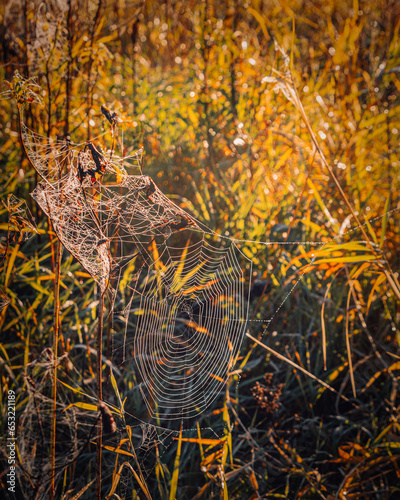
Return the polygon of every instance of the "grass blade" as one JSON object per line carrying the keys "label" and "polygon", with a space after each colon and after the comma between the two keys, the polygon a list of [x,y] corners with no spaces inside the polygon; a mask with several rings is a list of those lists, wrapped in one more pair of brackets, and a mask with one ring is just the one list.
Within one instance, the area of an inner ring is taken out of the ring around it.
{"label": "grass blade", "polygon": [[182,438],[182,422],[179,436],[178,441],[177,451],[174,463],[174,467],[172,477],[170,483],[170,491],[169,500],[174,500],[176,499],[176,495],[178,483],[179,471],[180,458],[181,454]]}

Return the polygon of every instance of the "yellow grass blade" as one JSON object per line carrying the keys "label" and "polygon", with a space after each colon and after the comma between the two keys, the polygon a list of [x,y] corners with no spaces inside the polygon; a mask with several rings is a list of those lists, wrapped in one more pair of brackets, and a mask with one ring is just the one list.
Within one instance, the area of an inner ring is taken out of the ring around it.
{"label": "yellow grass blade", "polygon": [[122,409],[122,402],[120,394],[118,388],[117,383],[113,374],[113,371],[111,367],[110,369],[110,377],[113,388],[116,395],[118,399],[120,409]]}
{"label": "yellow grass blade", "polygon": [[391,201],[391,192],[389,191],[388,197],[387,197],[384,209],[384,213],[382,221],[382,226],[381,233],[380,242],[379,244],[380,248],[383,248],[387,226],[388,216],[389,209]]}
{"label": "yellow grass blade", "polygon": [[181,255],[179,264],[176,270],[174,278],[175,278],[176,282],[179,282],[181,278],[182,273],[184,268],[186,258],[190,241],[188,241]]}
{"label": "yellow grass blade", "polygon": [[[133,457],[135,456],[131,453],[118,447],[114,447],[106,445],[102,445],[102,448],[115,453],[124,455],[135,458]],[[97,443],[92,443],[95,444]]]}
{"label": "yellow grass blade", "polygon": [[17,256],[20,245],[18,243],[13,249],[13,250],[9,258],[4,283],[4,289],[6,289],[8,285],[10,277],[11,272],[14,267],[14,263]]}
{"label": "yellow grass blade", "polygon": [[80,490],[77,494],[70,498],[70,500],[78,500],[85,492],[95,481],[95,479],[93,479],[93,480]]}
{"label": "yellow grass blade", "polygon": [[251,7],[248,7],[248,12],[252,14],[258,22],[262,30],[266,40],[270,40],[270,37],[266,26],[264,17],[255,9]]}
{"label": "yellow grass blade", "polygon": [[[346,361],[344,364],[340,366],[336,369],[327,377],[327,381],[331,382],[335,381],[342,371],[349,365]],[[325,387],[321,387],[318,391],[318,393],[316,397],[316,400],[318,400],[324,392],[326,389]]]}
{"label": "yellow grass blade", "polygon": [[58,382],[62,384],[66,387],[71,390],[75,393],[76,393],[80,394],[85,395],[85,394],[81,388],[80,387],[74,388],[71,386],[67,384],[61,380],[58,380]]}
{"label": "yellow grass blade", "polygon": [[197,443],[203,445],[208,445],[213,446],[224,443],[225,439],[227,438],[218,439],[198,438],[180,438],[182,437],[175,438],[175,437],[172,439],[184,442]]}
{"label": "yellow grass blade", "polygon": [[172,293],[176,293],[183,288],[188,281],[205,265],[205,262],[202,262],[199,264],[194,268],[190,271],[186,273],[184,278],[177,280],[176,274],[175,274],[173,283],[171,287],[171,291]]}
{"label": "yellow grass blade", "polygon": [[212,453],[206,457],[205,458],[201,463],[201,468],[203,468],[203,467],[207,469],[212,465],[213,465],[216,460],[220,459],[223,455],[223,451],[224,450],[220,449],[215,452]]}
{"label": "yellow grass blade", "polygon": [[204,451],[201,440],[202,440],[201,435],[199,422],[196,422],[198,438],[198,440],[200,451],[200,458],[202,462],[204,459]]}
{"label": "yellow grass blade", "polygon": [[217,279],[213,279],[215,280],[211,280],[205,284],[191,287],[183,292],[183,295],[185,295],[193,293],[207,288],[210,287],[221,280]]}
{"label": "yellow grass blade", "polygon": [[328,285],[326,290],[322,304],[321,311],[321,316],[322,338],[323,358],[324,366],[324,370],[326,370],[326,335],[325,322],[324,315],[326,300],[333,282],[332,280]]}
{"label": "yellow grass blade", "polygon": [[351,381],[352,389],[354,397],[356,397],[356,390],[354,378],[353,368],[351,354],[351,349],[349,335],[348,327],[349,323],[349,315],[350,299],[352,291],[353,284],[351,280],[350,282],[350,288],[348,293],[346,309],[346,330],[345,334],[346,338],[346,345],[348,358],[349,368],[349,372]]}
{"label": "yellow grass blade", "polygon": [[376,256],[371,254],[369,255],[364,255],[354,256],[344,257],[328,258],[317,260],[314,262],[314,266],[325,263],[350,263],[363,262],[367,261],[376,260]]}
{"label": "yellow grass blade", "polygon": [[381,273],[379,277],[376,280],[374,284],[368,297],[367,306],[367,314],[368,314],[374,295],[376,291],[379,287],[386,279],[386,275],[383,273]]}
{"label": "yellow grass blade", "polygon": [[373,384],[381,375],[390,371],[396,370],[400,370],[400,361],[396,362],[389,367],[375,373],[370,379],[365,386],[362,391],[363,392]]}
{"label": "yellow grass blade", "polygon": [[177,451],[174,463],[174,467],[172,477],[170,483],[170,491],[169,500],[174,500],[176,499],[176,495],[178,483],[179,471],[180,457],[181,453],[182,439],[182,422],[179,436],[178,441]]}
{"label": "yellow grass blade", "polygon": [[98,411],[98,409],[97,405],[89,404],[81,402],[77,402],[79,403],[73,403],[67,406],[63,411],[64,412],[71,408],[71,407],[75,407],[83,409],[90,411]]}

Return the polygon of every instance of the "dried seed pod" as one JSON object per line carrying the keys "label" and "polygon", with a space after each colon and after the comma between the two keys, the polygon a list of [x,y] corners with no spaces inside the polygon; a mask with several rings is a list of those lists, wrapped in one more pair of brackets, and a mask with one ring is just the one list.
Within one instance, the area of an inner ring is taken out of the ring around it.
{"label": "dried seed pod", "polygon": [[86,147],[87,148],[89,149],[96,167],[96,168],[94,172],[96,172],[100,174],[104,172],[106,167],[106,163],[107,163],[103,156],[96,148],[91,142],[87,142]]}
{"label": "dried seed pod", "polygon": [[122,121],[117,114],[117,113],[111,110],[103,104],[100,109],[103,114],[112,126],[113,127],[115,127],[116,123],[121,123]]}
{"label": "dried seed pod", "polygon": [[117,428],[116,422],[115,421],[108,407],[104,402],[99,402],[98,407],[102,417],[102,422],[103,432],[106,434],[112,434],[116,432]]}

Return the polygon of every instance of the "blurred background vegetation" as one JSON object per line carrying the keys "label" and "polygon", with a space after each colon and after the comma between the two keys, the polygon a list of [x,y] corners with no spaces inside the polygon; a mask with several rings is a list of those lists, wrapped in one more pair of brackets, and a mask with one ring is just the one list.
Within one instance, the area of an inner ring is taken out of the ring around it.
{"label": "blurred background vegetation", "polygon": [[[171,199],[216,232],[253,243],[240,243],[244,254],[252,260],[254,269],[249,334],[331,386],[335,393],[246,337],[236,369],[242,371],[229,378],[227,389],[192,427],[211,428],[220,437],[211,444],[197,434],[191,442],[180,440],[160,441],[140,463],[144,473],[139,478],[125,465],[120,479],[115,472],[127,460],[137,472],[136,462],[129,456],[105,450],[103,465],[103,496],[109,494],[113,483],[119,498],[203,499],[310,498],[394,499],[400,497],[399,354],[400,166],[400,3],[395,0],[364,1],[306,0],[144,0],[52,1],[12,0],[1,4],[1,80],[11,81],[15,70],[25,77],[35,77],[42,88],[43,106],[32,105],[25,113],[26,125],[46,136],[79,142],[101,134],[108,126],[99,109],[105,103],[124,119],[118,131],[126,153],[144,147],[144,170]],[[22,420],[36,392],[50,395],[51,376],[48,347],[52,347],[55,281],[54,236],[48,223],[29,195],[38,181],[19,145],[16,103],[3,93],[0,128],[0,219],[1,348],[0,356],[2,435],[6,433],[6,396],[9,388],[17,393],[17,412]],[[95,284],[65,250],[61,267],[61,354],[68,354],[69,362],[60,364],[58,378],[72,387],[75,383],[87,390],[94,381],[96,306]],[[84,451],[71,464],[58,446],[56,498],[94,498],[95,450],[88,435]],[[41,499],[36,484],[50,474],[46,406],[42,406],[28,438],[21,425],[17,432],[29,442],[24,451],[25,464],[48,471],[41,478],[20,472],[19,495]],[[9,194],[26,201],[39,232],[32,234],[28,210],[17,218]],[[272,77],[289,78],[302,104],[289,99]],[[60,406],[79,401],[80,395],[63,385],[59,390]],[[124,382],[131,364],[119,373],[116,381],[122,396],[128,388]],[[110,442],[117,447],[128,430],[116,416],[119,432]],[[82,408],[79,417],[89,427],[94,412]],[[24,366],[42,362],[41,369],[30,376]],[[6,464],[2,453],[1,487],[5,488]],[[117,404],[108,379],[107,400]],[[285,52],[289,55],[291,76],[285,73]],[[139,402],[130,412],[142,413]],[[279,242],[266,247],[256,241]],[[271,319],[267,330],[259,320]],[[313,129],[319,150],[309,133]]]}

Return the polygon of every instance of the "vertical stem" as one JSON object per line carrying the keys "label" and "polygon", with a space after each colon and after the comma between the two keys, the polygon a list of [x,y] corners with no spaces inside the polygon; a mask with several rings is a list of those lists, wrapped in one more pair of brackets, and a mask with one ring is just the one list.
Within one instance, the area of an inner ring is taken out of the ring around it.
{"label": "vertical stem", "polygon": [[213,137],[211,133],[211,124],[209,114],[209,103],[210,105],[209,97],[208,74],[209,64],[210,42],[210,33],[209,22],[211,22],[209,14],[209,5],[208,0],[204,0],[203,5],[204,14],[203,19],[203,37],[202,52],[204,68],[204,84],[203,88],[204,98],[204,109],[206,132],[208,148],[207,149],[207,155],[209,159],[211,170],[214,171],[214,160]]}
{"label": "vertical stem", "polygon": [[[50,500],[54,500],[55,496],[55,478],[56,432],[56,415],[57,393],[57,367],[58,349],[59,335],[61,323],[60,318],[60,299],[59,295],[60,289],[60,275],[61,265],[62,245],[60,239],[57,239],[56,246],[54,269],[54,300],[53,341],[54,363],[54,377],[52,391],[52,401],[51,438],[51,476],[49,496]],[[57,25],[53,46],[46,61],[46,67],[45,76],[46,80],[48,97],[47,114],[47,139],[48,147],[50,150],[51,123],[52,115],[52,100],[50,76],[50,62],[56,46],[56,41],[58,33],[58,27]],[[61,164],[58,169],[59,186],[61,186]],[[53,248],[54,237],[50,235],[50,241],[52,249],[52,255],[54,251]],[[49,174],[49,163],[47,159],[47,174]],[[49,217],[49,232],[51,226]]]}
{"label": "vertical stem", "polygon": [[133,105],[133,114],[136,115],[137,107],[137,86],[136,63],[136,54],[135,50],[138,37],[139,29],[139,18],[137,17],[134,22],[132,28],[131,40],[132,42],[132,54],[131,58],[132,62],[132,89],[133,97],[132,95]]}
{"label": "vertical stem", "polygon": [[91,30],[90,45],[90,52],[88,66],[87,98],[86,100],[87,112],[87,127],[88,133],[87,137],[89,141],[91,136],[90,115],[90,111],[92,107],[93,103],[93,91],[94,85],[92,86],[91,82],[93,59],[93,52],[94,40],[96,29],[98,25],[99,18],[102,5],[102,0],[98,0],[98,4],[95,16]]}
{"label": "vertical stem", "polygon": [[24,0],[24,21],[25,27],[24,25],[25,31],[25,49],[24,54],[25,74],[28,79],[30,75],[29,66],[29,61],[28,44],[30,43],[29,32],[29,27],[28,6],[28,0]]}
{"label": "vertical stem", "polygon": [[139,16],[143,9],[145,4],[145,0],[142,0],[139,11],[133,23],[131,35],[132,51],[131,62],[132,60],[132,97],[131,101],[133,106],[133,115],[136,115],[137,111],[138,103],[137,80],[137,67],[136,46],[138,41],[139,35],[139,22],[140,24]]}
{"label": "vertical stem", "polygon": [[[235,124],[237,120],[237,101],[235,83],[236,76],[235,69],[236,59],[233,48],[232,46],[231,51],[231,60],[229,68],[230,70],[230,75],[231,97],[231,110],[233,117]],[[237,30],[238,12],[239,9],[238,0],[234,0],[234,10],[232,24],[232,28],[231,45],[235,44],[235,40],[234,36]]]}
{"label": "vertical stem", "polygon": [[[54,500],[55,496],[55,471],[56,443],[56,427],[57,421],[56,416],[57,394],[57,365],[58,351],[59,333],[61,328],[60,311],[60,277],[61,267],[62,245],[58,238],[56,246],[54,293],[54,320],[53,333],[54,369],[53,393],[52,398],[53,402],[51,428],[51,471],[50,500]],[[71,52],[70,20],[71,12],[71,1],[68,1],[67,28],[68,32],[68,58],[67,69],[66,92],[65,131],[65,138],[69,133],[69,118],[70,96],[70,74]],[[48,126],[47,135],[49,141],[51,128],[51,93],[49,71],[48,65],[50,57],[46,65],[46,77],[48,92]],[[62,167],[60,164],[58,173],[60,186],[61,186]],[[66,144],[67,149],[69,144]]]}
{"label": "vertical stem", "polygon": [[[98,405],[100,405],[102,398],[102,346],[103,324],[104,303],[105,287],[103,283],[99,288],[98,293],[98,320],[97,343],[97,369],[96,373],[97,385],[97,393]],[[96,455],[96,500],[101,500],[101,489],[102,473],[101,469],[102,453],[102,417],[100,416],[98,424],[98,431]],[[101,415],[100,408],[99,409],[99,415]]]}
{"label": "vertical stem", "polygon": [[[59,303],[59,283],[60,279],[61,245],[59,239],[54,246],[54,237],[50,234],[50,240],[52,259],[53,263],[54,277],[53,291],[54,297],[53,324],[53,337],[52,341],[54,356],[54,368],[52,392],[52,409],[50,445],[50,449],[51,469],[49,499],[55,500],[55,477],[56,433],[56,413],[57,391],[57,369],[58,347],[59,325],[59,314],[60,310]],[[47,89],[47,139],[48,147],[50,147],[51,121],[52,114],[51,111],[51,90],[49,65],[52,52],[51,50],[49,56],[46,62],[45,76]],[[47,159],[46,164],[46,175],[48,175],[49,164]],[[49,233],[51,227],[50,218],[49,220]]]}
{"label": "vertical stem", "polygon": [[50,495],[50,500],[54,500],[55,496],[55,458],[56,450],[55,452],[56,442],[56,412],[57,390],[57,368],[58,348],[60,317],[59,283],[60,283],[61,256],[62,246],[60,241],[58,239],[56,246],[56,259],[54,289],[54,313],[53,336],[54,366],[54,377],[52,391],[52,398],[53,402],[51,426],[51,474]]}
{"label": "vertical stem", "polygon": [[66,86],[66,96],[65,121],[64,134],[66,139],[69,135],[69,114],[70,110],[71,90],[71,75],[72,53],[72,44],[71,21],[71,17],[72,11],[71,0],[67,0],[68,9],[67,14],[67,30],[68,50],[67,63]]}
{"label": "vertical stem", "polygon": [[107,327],[107,336],[106,351],[106,355],[107,359],[111,360],[111,334],[113,327],[113,315],[112,311],[113,311],[114,300],[112,298],[110,305],[110,312],[108,316]]}

